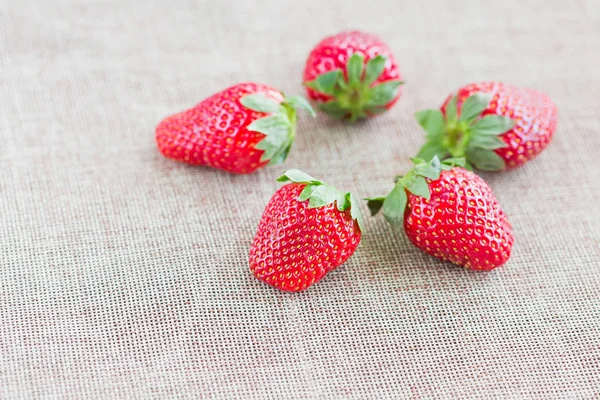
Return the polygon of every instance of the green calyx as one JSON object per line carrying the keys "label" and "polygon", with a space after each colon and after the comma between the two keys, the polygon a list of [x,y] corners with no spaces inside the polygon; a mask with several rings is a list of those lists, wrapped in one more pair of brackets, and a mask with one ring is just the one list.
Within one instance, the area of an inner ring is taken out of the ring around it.
{"label": "green calyx", "polygon": [[353,121],[372,115],[381,113],[386,110],[385,106],[395,98],[398,92],[398,87],[404,82],[395,80],[374,84],[384,71],[386,61],[386,57],[379,55],[370,60],[365,64],[363,55],[355,52],[348,60],[345,73],[339,69],[322,74],[312,81],[306,82],[306,86],[318,92],[329,96],[333,99],[318,105],[319,109],[337,118],[347,118]]}
{"label": "green calyx", "polygon": [[342,212],[349,209],[352,218],[357,221],[362,232],[363,223],[362,214],[359,207],[359,201],[355,195],[349,192],[343,192],[332,186],[324,183],[297,169],[285,170],[282,176],[276,180],[280,182],[291,182],[307,184],[298,197],[298,201],[308,201],[308,208],[317,208],[329,205],[336,201],[336,208]]}
{"label": "green calyx", "polygon": [[436,155],[428,162],[420,158],[411,159],[415,165],[408,173],[396,179],[395,185],[391,192],[386,196],[367,198],[367,204],[373,216],[382,210],[385,218],[391,225],[398,229],[403,226],[405,209],[407,204],[407,191],[414,195],[430,199],[430,191],[427,179],[435,181],[439,179],[440,175],[443,170],[449,170],[457,166],[465,167],[465,158],[450,158],[440,161]]}
{"label": "green calyx", "polygon": [[499,136],[511,130],[515,125],[515,121],[508,117],[497,115],[482,115],[488,106],[492,98],[492,93],[477,93],[464,100],[459,113],[457,109],[457,97],[453,96],[447,104],[445,116],[440,110],[426,110],[420,111],[415,114],[416,119],[427,133],[427,141],[420,150],[418,154],[419,158],[429,159],[434,156],[444,159],[448,157],[466,157],[468,169],[471,164],[482,171],[497,171],[505,169],[505,162],[494,150],[508,146]]}
{"label": "green calyx", "polygon": [[267,97],[262,94],[252,94],[241,98],[240,102],[247,108],[252,110],[269,114],[269,115],[254,121],[246,127],[250,131],[255,131],[266,135],[261,141],[256,144],[255,149],[264,151],[260,160],[261,162],[269,161],[269,164],[280,164],[284,162],[288,155],[296,135],[296,131],[297,109],[305,109],[310,115],[314,117],[316,113],[307,100],[299,96],[285,97],[284,101],[280,103],[273,99]]}

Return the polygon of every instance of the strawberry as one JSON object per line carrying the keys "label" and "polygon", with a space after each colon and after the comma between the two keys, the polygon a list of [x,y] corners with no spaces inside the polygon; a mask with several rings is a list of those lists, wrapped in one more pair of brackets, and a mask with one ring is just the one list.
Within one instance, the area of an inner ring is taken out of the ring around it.
{"label": "strawberry", "polygon": [[264,212],[250,251],[249,264],[252,273],[260,280],[279,289],[289,291],[301,291],[322,279],[326,274],[345,262],[355,251],[361,239],[361,216],[355,196],[350,193],[344,193],[331,186],[325,184],[298,170],[288,170],[277,180],[281,182],[290,182],[282,187],[273,195]]}
{"label": "strawberry", "polygon": [[156,129],[156,139],[160,152],[168,158],[194,165],[204,165],[235,173],[249,173],[270,163],[279,164],[285,160],[295,137],[296,119],[296,109],[303,108],[314,116],[314,111],[303,97],[286,97],[280,92],[266,85],[251,83],[242,83],[230,87],[209,97],[191,109],[172,115],[160,122]]}
{"label": "strawberry", "polygon": [[517,167],[534,158],[548,145],[555,131],[557,122],[557,108],[547,95],[530,89],[524,89],[498,82],[484,82],[486,83],[471,84],[459,89],[457,95],[450,95],[439,110],[426,110],[415,113],[417,120],[427,133],[427,141],[418,154],[418,158],[429,159],[435,155],[442,159],[448,157],[465,157],[470,164],[483,171],[498,171]]}
{"label": "strawberry", "polygon": [[478,175],[456,165],[464,165],[464,159],[449,159],[441,162],[435,157],[429,162],[419,159],[414,159],[416,165],[404,177],[399,177],[393,190],[385,197],[369,199],[369,207],[374,215],[382,208],[386,220],[396,227],[403,227],[408,237],[414,245],[432,256],[475,270],[491,270],[504,264],[509,258],[514,240],[511,226],[505,214],[500,207],[490,188]]}
{"label": "strawberry", "polygon": [[377,36],[359,31],[349,31],[325,38],[312,50],[307,60],[303,78],[309,97],[316,102],[321,110],[337,118],[348,118],[353,121],[383,112],[388,109],[398,100],[400,93],[401,77],[398,66],[390,50]]}

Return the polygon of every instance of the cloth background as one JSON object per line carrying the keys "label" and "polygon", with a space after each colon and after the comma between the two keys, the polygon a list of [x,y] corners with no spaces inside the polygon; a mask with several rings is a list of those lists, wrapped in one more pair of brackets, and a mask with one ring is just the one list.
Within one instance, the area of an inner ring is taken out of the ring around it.
{"label": "cloth background", "polygon": [[[385,398],[600,398],[600,177],[597,154],[600,143],[600,5],[596,0],[447,1],[348,0],[266,1],[80,1],[0,0],[0,397],[61,399],[158,398],[366,399]],[[534,161],[513,172],[485,175],[513,224],[517,241],[508,264],[490,273],[470,272],[422,254],[380,217],[368,220],[361,245],[349,262],[300,295],[279,292],[254,279],[247,266],[248,250],[264,206],[279,185],[274,180],[283,168],[298,168],[363,196],[387,193],[395,174],[405,171],[424,138],[412,115],[416,110],[438,106],[447,94],[470,81],[498,79],[549,93],[559,107],[559,126],[552,145]],[[196,104],[203,98],[234,83],[247,80],[268,83],[290,94],[303,93],[300,80],[306,55],[324,35],[355,27],[380,34],[396,55],[407,83],[400,101],[389,113],[353,127],[324,117],[300,116],[297,141],[287,162],[244,177],[175,163],[157,153],[153,128],[165,116]]]}

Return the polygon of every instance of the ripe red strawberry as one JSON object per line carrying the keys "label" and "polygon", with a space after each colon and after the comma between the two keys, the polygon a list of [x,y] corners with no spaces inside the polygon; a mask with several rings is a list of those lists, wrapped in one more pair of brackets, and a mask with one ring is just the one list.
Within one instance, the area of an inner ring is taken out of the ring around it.
{"label": "ripe red strawberry", "polygon": [[504,264],[509,258],[514,240],[510,223],[498,203],[489,186],[475,174],[455,165],[464,163],[464,159],[450,159],[440,162],[435,156],[430,163],[415,158],[416,165],[408,174],[398,180],[393,190],[385,197],[369,199],[369,206],[374,215],[382,208],[385,218],[395,227],[403,226],[408,237],[415,246],[435,257],[475,270],[491,270]]}
{"label": "ripe red strawberry", "polygon": [[266,85],[251,83],[240,83],[211,96],[192,108],[166,118],[156,127],[156,139],[160,152],[168,158],[194,165],[204,165],[240,174],[249,173],[269,163],[278,164],[285,160],[295,137],[296,119],[296,109],[303,108],[314,116],[314,111],[303,97],[286,97],[280,92]]}
{"label": "ripe red strawberry", "polygon": [[309,97],[318,103],[320,109],[337,118],[348,118],[352,121],[381,113],[388,109],[398,100],[400,93],[401,77],[398,66],[390,50],[379,38],[374,35],[358,31],[349,31],[325,38],[312,50],[307,60],[303,78]]}
{"label": "ripe red strawberry", "polygon": [[547,95],[530,89],[524,89],[498,82],[484,82],[486,83],[471,84],[459,89],[457,95],[449,95],[440,110],[427,110],[416,113],[416,117],[420,124],[427,132],[427,142],[421,149],[418,156],[427,160],[436,155],[441,159],[448,157],[464,157],[478,169],[486,171],[497,171],[517,167],[534,158],[548,145],[555,131],[557,122],[557,108]]}
{"label": "ripe red strawberry", "polygon": [[297,170],[287,170],[278,180],[282,182],[292,182],[283,186],[273,195],[264,212],[250,251],[249,264],[252,273],[260,280],[279,289],[289,291],[301,291],[322,279],[326,274],[345,262],[355,251],[361,239],[360,212],[356,198],[350,193],[344,193]]}

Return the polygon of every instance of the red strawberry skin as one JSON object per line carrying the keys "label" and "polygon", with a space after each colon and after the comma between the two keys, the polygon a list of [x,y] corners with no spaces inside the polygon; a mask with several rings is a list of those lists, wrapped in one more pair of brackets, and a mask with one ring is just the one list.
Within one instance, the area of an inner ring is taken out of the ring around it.
{"label": "red strawberry skin", "polygon": [[[365,63],[378,55],[385,56],[387,60],[383,72],[374,84],[380,83],[392,80],[402,80],[398,65],[389,48],[375,35],[358,31],[346,31],[326,38],[316,45],[309,55],[306,64],[303,76],[304,82],[313,81],[318,75],[338,69],[346,71],[346,62],[353,53],[361,53],[365,58]],[[330,97],[307,87],[307,94],[313,101],[322,102],[329,101]],[[399,89],[396,97],[384,107],[388,109],[395,104],[401,94],[401,89]]]}
{"label": "red strawberry skin", "polygon": [[477,175],[462,168],[456,167],[449,171],[442,171],[439,180],[427,180],[431,195],[429,200],[407,192],[408,202],[404,218],[404,230],[413,244],[430,255],[475,270],[491,270],[504,264],[510,256],[514,240],[511,226],[505,214],[499,205],[489,186]]}
{"label": "red strawberry skin", "polygon": [[345,262],[355,251],[361,239],[361,232],[356,221],[351,218],[350,210],[339,211],[334,203],[318,208],[308,208],[308,201],[299,201],[298,197],[306,185],[301,183],[291,183],[283,186],[273,195],[264,212],[250,251],[249,263],[252,273],[260,280],[279,289],[293,292],[302,291],[320,280],[329,272]]}
{"label": "red strawberry skin", "polygon": [[265,135],[259,132],[247,130],[247,126],[257,119],[264,117],[269,114],[245,108],[239,100],[246,95],[260,93],[280,103],[285,99],[278,90],[266,85],[253,83],[241,83],[228,88],[207,98],[193,108],[165,118],[156,128],[156,139],[159,150],[166,157],[193,165],[204,165],[234,173],[243,174],[252,172],[268,163],[260,160],[264,151],[253,148]]}
{"label": "red strawberry skin", "polygon": [[[557,123],[557,107],[547,95],[531,89],[524,89],[499,82],[472,83],[459,89],[457,95],[457,107],[459,111],[463,102],[472,95],[478,93],[493,93],[493,97],[487,109],[483,112],[482,116],[493,114],[508,117],[516,121],[515,128],[499,136],[509,146],[493,150],[505,161],[507,169],[518,167],[533,159],[548,146],[555,132]],[[444,114],[446,106],[452,96],[448,96],[441,109]]]}

